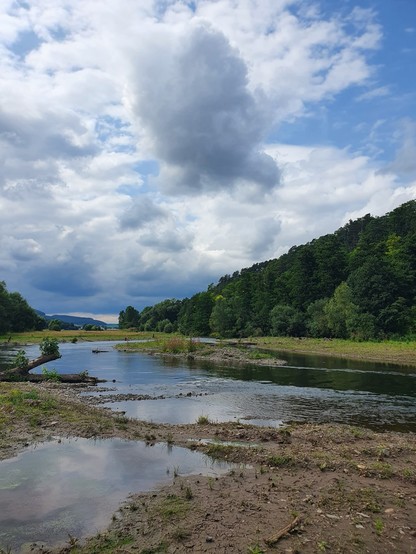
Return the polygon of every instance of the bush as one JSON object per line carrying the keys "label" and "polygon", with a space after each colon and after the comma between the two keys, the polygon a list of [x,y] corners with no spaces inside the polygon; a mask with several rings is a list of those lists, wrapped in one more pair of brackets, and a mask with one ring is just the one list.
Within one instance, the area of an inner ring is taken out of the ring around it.
{"label": "bush", "polygon": [[53,355],[60,357],[59,346],[57,339],[53,338],[46,337],[41,341],[40,345],[40,349],[42,356],[46,356]]}
{"label": "bush", "polygon": [[20,369],[25,369],[27,368],[29,364],[29,360],[25,354],[24,350],[19,350],[13,360],[14,366]]}
{"label": "bush", "polygon": [[52,368],[53,369],[49,369],[45,367],[42,368],[42,373],[45,377],[47,380],[56,382],[60,381],[60,377],[56,369]]}

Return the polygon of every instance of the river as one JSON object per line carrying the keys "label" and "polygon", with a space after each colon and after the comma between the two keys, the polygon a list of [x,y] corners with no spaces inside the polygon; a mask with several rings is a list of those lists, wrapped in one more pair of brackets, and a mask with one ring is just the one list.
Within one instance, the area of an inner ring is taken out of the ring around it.
{"label": "river", "polygon": [[[127,416],[160,423],[194,423],[202,414],[213,421],[239,421],[261,425],[279,426],[290,421],[303,422],[332,422],[353,424],[383,430],[416,431],[416,373],[405,367],[324,357],[278,353],[279,358],[287,360],[287,365],[273,368],[251,366],[235,367],[185,361],[172,358],[168,360],[142,353],[121,352],[113,349],[114,342],[81,342],[74,344],[65,342],[59,346],[63,358],[47,364],[48,369],[55,369],[60,373],[71,373],[87,370],[89,374],[108,381],[103,384],[104,392],[94,393],[103,396],[112,395],[108,407],[125,412]],[[113,401],[115,394],[137,394],[163,398],[158,399]],[[38,346],[26,347],[29,358],[38,357]],[[10,352],[3,350],[0,363]],[[104,352],[93,353],[97,349]]]}

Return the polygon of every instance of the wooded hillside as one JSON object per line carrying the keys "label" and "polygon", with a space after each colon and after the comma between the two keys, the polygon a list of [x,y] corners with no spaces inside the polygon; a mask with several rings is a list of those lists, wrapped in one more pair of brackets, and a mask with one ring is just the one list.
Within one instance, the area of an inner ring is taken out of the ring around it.
{"label": "wooded hillside", "polygon": [[410,201],[382,217],[365,216],[349,223],[332,234],[326,235],[300,246],[295,246],[280,258],[257,264],[221,278],[217,284],[209,286],[207,290],[184,300],[167,300],[139,312],[130,306],[120,313],[120,327],[125,328],[133,326],[141,330],[181,331],[185,334],[197,336],[213,334],[224,337],[240,337],[268,335],[281,335],[367,339],[409,335],[416,332],[416,201]]}

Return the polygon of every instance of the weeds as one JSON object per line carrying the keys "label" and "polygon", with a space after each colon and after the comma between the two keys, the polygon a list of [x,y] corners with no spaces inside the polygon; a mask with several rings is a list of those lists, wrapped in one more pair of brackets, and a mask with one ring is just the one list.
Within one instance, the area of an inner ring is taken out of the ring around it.
{"label": "weeds", "polygon": [[167,520],[175,518],[180,518],[184,517],[189,510],[190,504],[186,500],[181,498],[174,494],[170,494],[160,504],[157,509],[162,518]]}
{"label": "weeds", "polygon": [[197,420],[197,424],[200,425],[205,425],[210,424],[210,421],[208,416],[206,415],[200,415]]}
{"label": "weeds", "polygon": [[263,549],[262,550],[258,544],[255,545],[250,547],[249,545],[248,550],[248,554],[264,554],[265,552]]}
{"label": "weeds", "polygon": [[42,373],[48,381],[58,382],[60,381],[60,377],[56,369],[52,368],[53,369],[49,369],[45,367],[42,367]]}
{"label": "weeds", "polygon": [[16,355],[13,359],[13,363],[14,367],[16,367],[20,369],[25,369],[28,367],[29,363],[29,359],[26,355],[24,351],[25,350],[19,350]]}
{"label": "weeds", "polygon": [[377,535],[381,535],[384,529],[384,525],[383,521],[379,518],[378,518],[374,520],[374,525]]}
{"label": "weeds", "polygon": [[292,457],[288,455],[274,455],[269,457],[267,462],[269,466],[274,467],[280,467],[292,465],[294,461]]}
{"label": "weeds", "polygon": [[180,527],[179,527],[173,531],[172,534],[172,538],[177,541],[181,541],[186,539],[190,537],[191,535],[191,533],[187,530]]}

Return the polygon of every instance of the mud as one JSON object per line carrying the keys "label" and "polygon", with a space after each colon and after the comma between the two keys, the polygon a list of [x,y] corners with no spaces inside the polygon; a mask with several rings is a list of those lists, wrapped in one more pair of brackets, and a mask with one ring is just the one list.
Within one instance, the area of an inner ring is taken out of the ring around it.
{"label": "mud", "polygon": [[[237,423],[222,424],[160,425],[137,421],[92,404],[92,396],[81,396],[79,392],[98,391],[96,386],[18,383],[1,385],[3,394],[12,387],[24,391],[35,391],[53,407],[34,425],[29,413],[8,413],[0,403],[0,421],[8,423],[0,426],[0,458],[5,459],[14,455],[26,445],[45,440],[49,436],[118,437],[145,441],[150,445],[159,441],[200,450],[213,457],[237,463],[237,468],[219,479],[172,475],[172,485],[147,494],[134,491],[115,515],[108,528],[86,540],[69,536],[67,544],[50,549],[34,543],[31,552],[104,552],[179,553],[183,552],[250,553],[272,552],[305,553],[327,552],[364,553],[416,552],[416,442],[414,434],[380,433],[344,425],[288,425],[284,428],[263,428]],[[293,522],[297,522],[293,530],[275,541],[280,531]]]}

